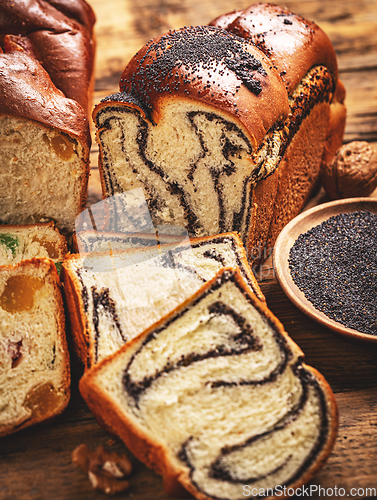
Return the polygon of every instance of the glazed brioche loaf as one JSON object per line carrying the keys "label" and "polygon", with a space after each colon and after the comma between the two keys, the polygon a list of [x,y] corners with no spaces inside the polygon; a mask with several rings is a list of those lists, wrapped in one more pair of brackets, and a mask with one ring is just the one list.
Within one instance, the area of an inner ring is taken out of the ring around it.
{"label": "glazed brioche loaf", "polygon": [[89,169],[89,154],[91,139],[87,114],[91,107],[91,102],[95,44],[93,35],[94,13],[85,0],[3,0],[0,6],[0,182],[8,187],[0,194],[0,221],[9,224],[24,224],[54,220],[62,231],[70,232],[74,231],[74,220],[82,210],[86,200]]}
{"label": "glazed brioche loaf", "polygon": [[[39,61],[49,75],[54,85],[63,92],[65,96],[78,102],[86,112],[91,112],[91,97],[95,50],[93,31],[95,16],[89,4],[82,0],[2,0],[0,7],[0,44],[4,52],[9,52],[21,50]],[[20,109],[24,104],[20,101]]]}
{"label": "glazed brioche loaf", "polygon": [[86,366],[90,367],[119,348],[176,307],[216,274],[218,270],[225,266],[238,266],[251,289],[264,301],[263,295],[247,262],[245,252],[240,239],[234,234],[225,234],[217,236],[191,240],[190,244],[164,245],[138,250],[116,250],[107,252],[68,256],[63,263],[61,278],[64,283],[64,293],[76,350]]}
{"label": "glazed brioche loaf", "polygon": [[284,331],[282,325],[255,296],[236,270],[222,269],[215,277],[169,315],[124,346],[121,350],[86,372],[80,383],[80,391],[99,422],[122,439],[130,450],[142,461],[163,476],[166,491],[176,496],[180,485],[200,500],[236,500],[260,497],[252,492],[264,490],[264,498],[279,498],[284,488],[298,488],[316,473],[331,451],[337,431],[337,406],[330,388],[321,375],[303,362],[303,353]]}
{"label": "glazed brioche loaf", "polygon": [[10,224],[23,224],[54,221],[60,230],[73,233],[75,219],[83,209],[86,200],[89,171],[89,153],[91,141],[88,119],[82,107],[75,101],[67,98],[53,84],[48,74],[36,60],[21,50],[5,54],[0,54],[0,85],[3,90],[0,94],[0,183],[7,188],[0,193],[0,222]]}
{"label": "glazed brioche loaf", "polygon": [[56,265],[63,262],[65,256],[68,252],[66,239],[57,229],[52,222],[44,224],[18,225],[0,225],[0,265],[13,265],[18,263],[23,260],[31,259],[37,257],[41,257],[50,258]]}
{"label": "glazed brioche loaf", "polygon": [[1,361],[0,366],[0,437],[53,417],[61,413],[68,403],[70,395],[69,355],[65,335],[65,319],[59,279],[54,264],[50,259],[39,259],[25,260],[15,266],[0,266],[0,357]]}
{"label": "glazed brioche loaf", "polygon": [[[302,209],[317,182],[322,159],[329,160],[335,148],[341,144],[345,120],[343,86],[339,83],[335,53],[330,41],[319,27],[279,7],[268,4],[257,4],[255,18],[253,8],[239,14],[239,21],[247,25],[235,33],[223,29],[233,16],[213,22],[214,26],[191,27],[168,33],[151,41],[132,58],[121,76],[119,93],[108,97],[96,106],[93,112],[100,152],[99,159],[104,197],[142,186],[145,192],[154,224],[173,223],[186,227],[192,236],[212,235],[226,231],[240,232],[249,256],[259,262],[268,251],[281,227]],[[254,35],[248,35],[248,26]]]}

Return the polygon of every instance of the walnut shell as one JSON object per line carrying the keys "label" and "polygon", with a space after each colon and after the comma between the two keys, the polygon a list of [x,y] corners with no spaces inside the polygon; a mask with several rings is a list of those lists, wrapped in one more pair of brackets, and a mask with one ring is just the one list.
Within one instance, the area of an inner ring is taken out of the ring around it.
{"label": "walnut shell", "polygon": [[348,198],[352,197],[367,196],[371,194],[377,186],[377,152],[367,142],[361,141],[355,141],[344,145],[338,150],[332,162],[322,168],[322,180],[323,186],[330,199]]}
{"label": "walnut shell", "polygon": [[87,473],[93,488],[104,492],[107,494],[113,494],[125,491],[131,485],[124,478],[130,474],[132,470],[132,464],[126,455],[120,455],[115,452],[107,452],[103,446],[98,447],[96,451],[90,451],[86,444],[80,444],[73,452],[71,458],[73,463],[85,473]]}

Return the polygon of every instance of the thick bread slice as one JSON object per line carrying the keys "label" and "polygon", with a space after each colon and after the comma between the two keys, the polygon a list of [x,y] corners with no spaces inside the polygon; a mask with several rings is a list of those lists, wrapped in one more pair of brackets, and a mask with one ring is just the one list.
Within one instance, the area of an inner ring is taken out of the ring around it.
{"label": "thick bread slice", "polygon": [[281,498],[283,488],[297,488],[311,478],[323,464],[334,444],[338,424],[337,405],[330,387],[321,375],[303,362],[303,353],[285,332],[281,324],[261,301],[257,299],[236,270],[222,269],[217,276],[173,312],[126,345],[122,349],[87,372],[80,382],[81,393],[94,414],[107,429],[118,435],[138,458],[163,476],[166,490],[171,493],[176,492],[178,483],[200,500],[240,500],[246,496],[254,499],[264,489],[263,498]]}
{"label": "thick bread slice", "polygon": [[216,274],[224,266],[238,266],[251,289],[264,301],[263,295],[248,264],[242,242],[236,234],[230,233],[212,237],[192,239],[189,244],[163,245],[142,250],[120,250],[112,252],[113,260],[110,256],[110,252],[68,256],[63,263],[61,278],[64,283],[64,295],[70,319],[71,327],[77,352],[86,366],[90,367],[104,357],[111,354],[131,339],[176,307]]}
{"label": "thick bread slice", "polygon": [[59,279],[55,266],[51,260],[42,258],[23,261],[16,266],[0,266],[0,364],[0,437],[53,417],[61,413],[67,405],[70,397],[70,380],[69,357],[65,333],[65,319]]}
{"label": "thick bread slice", "polygon": [[37,257],[42,257],[49,258],[57,265],[62,262],[65,256],[68,252],[66,238],[58,231],[53,222],[42,224],[18,225],[0,225],[0,265],[13,265],[18,263],[22,260],[31,259]]}

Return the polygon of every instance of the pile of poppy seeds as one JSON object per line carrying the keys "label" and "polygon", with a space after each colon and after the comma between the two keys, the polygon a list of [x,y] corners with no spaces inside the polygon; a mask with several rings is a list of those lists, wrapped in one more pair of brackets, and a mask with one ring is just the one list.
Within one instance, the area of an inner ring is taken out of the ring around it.
{"label": "pile of poppy seeds", "polygon": [[367,211],[359,211],[350,213],[343,213],[332,217],[298,237],[290,251],[289,258],[289,266],[292,278],[295,283],[305,296],[316,308],[330,318],[342,324],[359,332],[372,335],[377,335],[377,215]]}

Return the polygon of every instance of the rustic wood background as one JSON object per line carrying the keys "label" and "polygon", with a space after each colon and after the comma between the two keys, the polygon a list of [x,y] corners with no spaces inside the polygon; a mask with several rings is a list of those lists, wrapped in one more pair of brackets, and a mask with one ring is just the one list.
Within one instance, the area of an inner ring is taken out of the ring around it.
{"label": "rustic wood background", "polygon": [[[326,464],[310,484],[326,488],[345,488],[347,494],[354,488],[377,488],[377,347],[347,340],[314,323],[293,306],[281,290],[275,278],[270,259],[262,267],[258,277],[269,306],[283,323],[287,331],[305,352],[307,362],[315,367],[325,376],[335,392],[340,412],[340,430],[334,450]],[[78,393],[77,382],[80,375],[80,367],[73,359],[73,395],[68,409],[51,424],[31,428],[0,440],[0,500],[103,500],[104,495],[92,489],[88,480],[71,462],[71,453],[81,442],[93,449],[103,444],[110,450],[128,453],[123,444],[103,431],[96,422]],[[341,78],[346,86],[348,115],[345,142],[356,140],[367,140],[377,148],[377,0],[305,0],[295,1],[285,0],[282,4],[299,14],[317,22],[330,36],[338,55]],[[94,103],[117,90],[119,77],[125,65],[137,50],[149,39],[170,29],[191,25],[206,24],[219,14],[248,6],[250,2],[245,0],[173,0],[89,0],[96,13],[97,58]],[[135,500],[167,499],[158,476],[131,457],[134,465],[130,489],[117,497]],[[97,164],[97,150],[94,144],[92,151],[92,174],[90,182],[90,204],[100,198]],[[373,494],[361,491],[352,498],[373,498]],[[321,191],[311,204],[322,202],[326,199]],[[331,498],[322,491],[321,496],[313,494],[310,498]]]}

